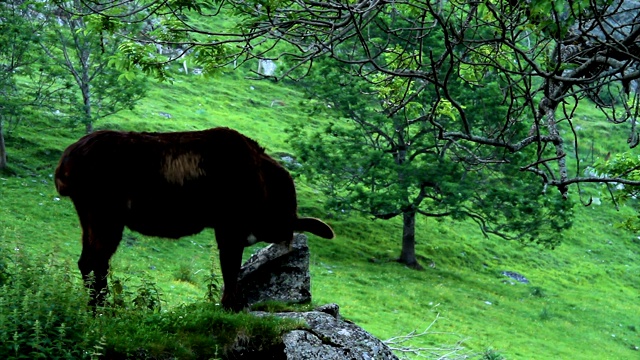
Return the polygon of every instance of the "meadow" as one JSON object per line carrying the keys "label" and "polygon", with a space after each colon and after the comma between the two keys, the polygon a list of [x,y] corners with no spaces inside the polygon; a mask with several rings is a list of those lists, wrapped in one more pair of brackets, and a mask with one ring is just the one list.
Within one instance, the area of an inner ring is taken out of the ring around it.
{"label": "meadow", "polygon": [[[338,237],[330,241],[310,236],[313,304],[338,303],[343,316],[382,339],[425,330],[436,320],[427,333],[412,340],[411,346],[424,348],[422,354],[436,358],[453,345],[463,346],[449,357],[456,358],[466,354],[488,359],[640,359],[640,236],[620,227],[619,223],[636,212],[623,204],[617,211],[595,187],[584,192],[603,199],[586,208],[577,202],[573,229],[559,235],[563,243],[553,250],[483,236],[473,223],[419,218],[417,229],[417,255],[426,269],[422,272],[409,269],[393,261],[400,251],[401,222],[373,220],[359,215],[339,216],[322,209],[323,195],[297,178],[301,214],[322,217],[334,227]],[[286,133],[295,123],[310,127],[320,126],[331,119],[309,118],[304,110],[304,98],[294,85],[244,79],[241,74],[230,72],[214,78],[178,75],[173,83],[154,83],[147,98],[134,110],[119,113],[96,124],[96,128],[147,131],[195,130],[218,126],[229,126],[259,141],[272,154],[290,153]],[[7,137],[10,170],[0,175],[0,249],[2,258],[13,258],[19,254],[34,258],[54,259],[71,280],[67,291],[83,291],[76,264],[81,249],[79,224],[70,200],[58,197],[52,182],[53,170],[63,149],[82,135],[82,129],[48,124],[30,118],[11,130]],[[219,273],[216,247],[212,230],[177,241],[149,238],[127,231],[111,265],[114,278],[121,279],[127,292],[150,283],[159,291],[163,313],[204,301],[212,274]],[[613,130],[596,121],[598,115],[585,110],[580,127],[594,136],[604,136]],[[505,271],[521,273],[530,282],[525,284],[503,275]]]}

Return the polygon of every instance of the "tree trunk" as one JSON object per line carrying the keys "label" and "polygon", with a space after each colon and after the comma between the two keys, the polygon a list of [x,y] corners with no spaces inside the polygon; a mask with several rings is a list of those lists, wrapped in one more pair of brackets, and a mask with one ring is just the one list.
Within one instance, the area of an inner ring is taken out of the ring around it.
{"label": "tree trunk", "polygon": [[415,252],[415,235],[416,211],[408,211],[403,213],[403,225],[402,248],[398,262],[402,263],[413,269],[421,270],[424,268],[418,263]]}
{"label": "tree trunk", "polygon": [[7,158],[6,147],[4,138],[3,125],[1,119],[0,121],[0,170],[2,170],[6,168],[7,164]]}
{"label": "tree trunk", "polygon": [[94,129],[93,128],[93,124],[92,122],[88,122],[87,124],[86,122],[86,134],[90,134],[92,133]]}
{"label": "tree trunk", "polygon": [[85,123],[86,127],[86,133],[90,135],[93,131],[93,124],[91,102],[91,97],[89,81],[88,76],[88,68],[83,68],[83,83],[81,84],[81,88],[83,99]]}
{"label": "tree trunk", "polygon": [[84,108],[85,129],[87,132],[87,134],[91,134],[93,131],[93,120],[91,117],[91,91],[89,87],[89,82],[88,75],[89,77],[88,69],[83,69],[83,83],[79,86],[82,91],[82,96]]}

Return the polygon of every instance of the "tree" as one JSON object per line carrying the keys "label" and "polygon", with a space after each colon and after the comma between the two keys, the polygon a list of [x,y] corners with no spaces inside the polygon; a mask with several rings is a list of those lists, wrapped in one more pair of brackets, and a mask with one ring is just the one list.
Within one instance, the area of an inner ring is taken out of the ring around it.
{"label": "tree", "polygon": [[22,119],[33,112],[35,108],[46,108],[46,100],[60,90],[45,59],[41,55],[38,50],[37,37],[37,29],[41,28],[35,15],[42,4],[35,2],[20,0],[13,0],[0,3],[0,170],[5,169],[8,165],[5,135],[8,130],[18,125]]}
{"label": "tree", "polygon": [[32,36],[33,32],[28,23],[23,17],[24,13],[24,8],[20,2],[15,1],[0,3],[0,116],[0,170],[6,168],[7,164],[7,154],[4,134],[5,128],[9,122],[11,115],[17,107],[15,105],[17,95],[16,74],[24,67],[32,62],[30,54],[30,47],[34,44]]}
{"label": "tree", "polygon": [[[517,176],[519,162],[523,157],[512,157],[510,164],[495,163],[483,160],[477,147],[472,154],[448,141],[439,139],[434,128],[411,120],[424,102],[421,98],[434,96],[433,92],[425,92],[402,110],[389,117],[385,114],[400,101],[406,84],[398,83],[394,86],[375,86],[365,80],[348,76],[338,63],[320,59],[304,82],[311,98],[323,100],[310,107],[313,117],[323,112],[330,116],[345,119],[318,131],[311,131],[298,127],[291,130],[291,142],[302,165],[295,169],[306,176],[329,196],[328,207],[339,214],[353,210],[370,215],[376,219],[388,219],[399,216],[403,223],[402,246],[398,261],[414,268],[421,268],[415,255],[415,236],[416,216],[420,215],[433,218],[473,219],[485,235],[492,234],[508,239],[517,239],[524,242],[533,241],[551,247],[559,243],[557,234],[570,226],[571,203],[544,196],[533,176]],[[499,85],[495,83],[474,90],[460,86],[450,88],[451,93],[463,93],[472,122],[499,123],[500,117],[506,110],[499,102]],[[455,117],[450,108],[441,108],[439,117]]]}
{"label": "tree", "polygon": [[[146,93],[146,80],[131,70],[124,72],[112,65],[114,55],[124,41],[123,37],[113,36],[100,28],[93,27],[85,18],[74,16],[72,12],[80,12],[87,9],[81,0],[74,0],[64,3],[69,12],[54,5],[44,9],[43,15],[47,19],[46,30],[41,38],[40,45],[47,55],[70,76],[77,92],[62,100],[63,106],[67,106],[66,113],[73,123],[84,123],[87,134],[92,132],[95,121],[127,108],[131,109]],[[133,26],[122,26],[123,31],[135,31]]]}
{"label": "tree", "polygon": [[[463,147],[470,143],[505,149],[512,153],[531,147],[536,149],[533,159],[521,168],[540,177],[546,185],[558,188],[563,197],[567,197],[569,184],[585,182],[619,182],[637,185],[632,179],[583,176],[579,154],[574,153],[575,171],[570,170],[565,146],[569,142],[580,143],[574,136],[572,114],[577,104],[589,101],[602,110],[608,121],[630,126],[630,145],[638,144],[635,126],[639,103],[637,91],[631,91],[640,75],[638,42],[640,2],[634,1],[584,1],[564,2],[530,1],[450,2],[410,1],[401,3],[365,2],[346,4],[296,2],[275,8],[254,10],[251,30],[297,45],[301,51],[297,64],[307,64],[313,58],[325,54],[342,62],[357,65],[352,74],[366,79],[371,72],[382,73],[389,82],[394,79],[421,82],[425,88],[433,86],[438,94],[414,120],[425,122],[438,129],[440,139],[450,140]],[[483,86],[487,76],[496,74],[504,85],[501,100],[510,107],[499,130],[471,122],[462,102],[448,90],[459,77],[471,85]],[[444,101],[450,103],[459,115],[459,122],[441,123],[433,111]],[[444,40],[445,51],[437,53],[425,42],[435,33],[440,33]],[[423,89],[407,95],[391,112],[402,111]],[[407,59],[402,69],[384,59],[390,56]],[[524,134],[513,131],[515,124],[529,124],[532,132]],[[387,19],[401,19],[397,24],[411,24],[395,26]],[[403,43],[402,47],[390,45]],[[506,161],[506,154],[499,157]]]}

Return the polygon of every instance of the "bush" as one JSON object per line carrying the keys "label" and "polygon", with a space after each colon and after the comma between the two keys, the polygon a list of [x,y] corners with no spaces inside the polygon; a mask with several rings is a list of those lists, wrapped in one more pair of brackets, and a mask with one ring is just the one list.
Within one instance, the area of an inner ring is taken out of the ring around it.
{"label": "bush", "polygon": [[93,318],[86,306],[88,300],[79,279],[69,276],[68,266],[64,266],[51,255],[34,260],[20,250],[8,257],[11,261],[5,261],[2,270],[4,280],[0,292],[0,359],[90,359],[97,356],[104,340],[97,333],[90,331]]}
{"label": "bush", "polygon": [[180,264],[178,269],[174,272],[174,278],[178,281],[180,281],[195,284],[196,282],[194,275],[194,272],[192,266],[188,264]]}
{"label": "bush", "polygon": [[505,359],[499,352],[494,349],[488,347],[482,355],[482,360],[503,360]]}
{"label": "bush", "polygon": [[[10,255],[0,268],[0,274],[4,274],[6,279],[0,287],[0,359],[95,359],[103,357],[122,359],[215,359],[232,354],[234,344],[240,343],[247,348],[267,349],[279,342],[283,332],[304,326],[296,321],[271,317],[259,317],[246,313],[234,314],[222,310],[220,306],[210,302],[204,302],[179,306],[169,310],[160,311],[160,294],[154,283],[143,280],[139,286],[129,286],[128,281],[111,277],[112,290],[107,299],[108,306],[94,310],[87,307],[88,296],[75,266],[63,263],[53,255],[38,257],[28,256],[21,250]],[[214,292],[216,278],[212,276],[211,284]]]}

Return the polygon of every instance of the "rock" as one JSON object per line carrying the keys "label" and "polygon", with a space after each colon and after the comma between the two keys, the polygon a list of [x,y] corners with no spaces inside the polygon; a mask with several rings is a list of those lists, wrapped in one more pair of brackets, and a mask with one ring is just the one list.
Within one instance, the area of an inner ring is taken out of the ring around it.
{"label": "rock", "polygon": [[264,75],[269,76],[273,76],[277,67],[276,63],[272,60],[268,59],[259,59],[258,66],[258,73]]}
{"label": "rock", "polygon": [[378,359],[398,359],[384,343],[355,324],[349,323],[323,312],[313,311],[314,312],[277,314],[277,316],[302,319],[309,325],[309,329],[292,331],[283,336],[284,350],[287,359],[325,360],[332,359],[340,360],[345,359],[361,360]]}
{"label": "rock", "polygon": [[[284,334],[279,342],[268,348],[251,348],[246,341],[238,340],[231,350],[228,359],[338,360],[377,360],[398,359],[384,343],[355,324],[341,320],[338,304],[327,304],[307,312],[293,312],[271,313],[260,311],[252,311],[255,316],[266,316],[271,315],[280,317],[300,320],[306,324],[306,328],[291,331]],[[239,288],[244,299],[250,304],[268,300],[275,300],[293,303],[311,302],[309,266],[309,252],[306,235],[296,234],[290,246],[279,244],[272,244],[258,251],[248,259],[242,267],[239,276]]]}
{"label": "rock", "polygon": [[339,307],[337,304],[333,303],[332,304],[328,304],[320,306],[314,310],[317,311],[322,312],[328,314],[332,316],[338,320],[340,320]]}
{"label": "rock", "polygon": [[238,358],[303,360],[384,360],[398,359],[384,343],[355,324],[340,320],[337,304],[330,304],[319,307],[323,309],[331,309],[336,312],[334,316],[321,311],[277,313],[251,312],[257,316],[264,316],[271,315],[281,317],[301,320],[307,324],[307,329],[294,330],[287,333],[282,337],[282,342],[262,352],[257,352],[251,349],[243,349],[241,345],[237,345],[233,350],[234,356]]}
{"label": "rock", "polygon": [[528,284],[529,284],[529,280],[524,276],[523,275],[516,272],[510,271],[503,271],[502,274],[503,275],[513,279],[521,283]]}
{"label": "rock", "polygon": [[307,303],[311,301],[309,265],[309,250],[306,236],[302,234],[295,234],[291,246],[280,244],[272,244],[258,251],[250,257],[240,269],[238,281],[241,298],[245,299],[249,306],[264,301],[271,300],[292,303]]}

